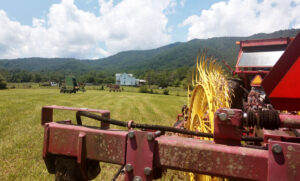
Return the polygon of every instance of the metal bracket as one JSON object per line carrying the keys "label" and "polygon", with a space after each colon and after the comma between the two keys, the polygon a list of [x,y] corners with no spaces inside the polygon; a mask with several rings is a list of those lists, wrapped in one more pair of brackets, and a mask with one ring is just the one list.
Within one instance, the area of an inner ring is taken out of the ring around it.
{"label": "metal bracket", "polygon": [[77,157],[77,162],[79,166],[83,179],[87,181],[88,179],[87,171],[86,158],[86,134],[82,132],[80,132],[78,136],[78,140]]}
{"label": "metal bracket", "polygon": [[241,119],[242,121],[242,111],[238,109],[231,109],[219,108],[215,114],[214,125],[215,125],[214,130],[214,139],[215,143],[230,145],[240,145],[240,142],[242,138]]}
{"label": "metal bracket", "polygon": [[290,180],[300,180],[300,162],[299,158],[300,150],[300,144],[295,143],[291,143],[276,141],[270,141],[269,144],[269,149],[268,170],[268,180],[272,181],[273,180],[281,181]]}
{"label": "metal bracket", "polygon": [[128,136],[127,143],[126,165],[125,166],[126,175],[125,180],[128,181],[151,181],[153,178],[153,161],[154,149],[155,137],[154,133],[150,132],[140,131],[132,131],[133,136]]}

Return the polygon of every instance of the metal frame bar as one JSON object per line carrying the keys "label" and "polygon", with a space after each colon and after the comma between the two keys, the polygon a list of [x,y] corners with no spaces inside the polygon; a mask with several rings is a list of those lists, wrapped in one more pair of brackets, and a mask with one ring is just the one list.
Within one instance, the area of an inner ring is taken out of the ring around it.
{"label": "metal frame bar", "polygon": [[[210,141],[203,141],[198,139],[179,137],[181,136],[161,136],[153,139],[155,144],[153,149],[153,166],[150,165],[152,159],[149,155],[148,151],[143,151],[147,142],[143,141],[145,137],[149,132],[143,131],[139,131],[140,134],[134,134],[139,141],[139,151],[134,151],[135,149],[131,147],[132,145],[127,131],[120,131],[100,130],[78,126],[55,123],[46,123],[45,128],[44,150],[43,153],[45,159],[50,155],[63,155],[77,158],[78,164],[87,159],[123,165],[130,163],[135,166],[136,171],[131,173],[127,179],[138,176],[147,180],[152,180],[152,176],[147,176],[143,175],[143,171],[147,166],[152,170],[155,168],[167,168],[171,169],[211,175],[237,179],[264,180],[269,180],[279,173],[275,172],[268,172],[267,170],[274,167],[281,167],[274,165],[273,156],[270,146],[268,150],[264,150],[234,146],[216,144]],[[285,172],[281,172],[281,175],[288,175],[290,171],[290,166],[294,170],[300,171],[300,160],[297,153],[300,151],[300,144],[274,141],[269,141],[269,145],[276,143],[280,145],[285,145],[286,149],[291,149],[289,146],[295,147],[294,154],[282,155],[291,161],[286,164]],[[146,158],[149,160],[145,162],[135,158]],[[299,172],[296,173],[293,178],[299,178]],[[83,142],[83,135],[86,144],[73,144]],[[129,159],[130,157],[136,159]]]}
{"label": "metal frame bar", "polygon": [[[82,112],[90,112],[97,113],[101,114],[102,117],[110,118],[110,111],[106,110],[94,109],[82,108],[78,108],[62,106],[53,105],[51,106],[45,106],[42,108],[41,119],[42,120],[41,124],[43,125],[46,123],[52,122],[53,120],[53,111],[54,109],[59,110],[64,110]],[[109,129],[109,124],[105,123],[101,123],[101,128],[104,129]]]}
{"label": "metal frame bar", "polygon": [[[298,154],[300,151],[300,146],[299,139],[281,139],[266,134],[265,138],[265,142],[268,146],[267,150],[250,148],[234,145],[217,144],[212,141],[206,141],[197,139],[178,136],[169,136],[156,134],[150,131],[136,131],[131,129],[130,131],[96,129],[83,126],[72,125],[69,120],[64,123],[48,122],[43,124],[44,128],[44,139],[43,156],[49,173],[55,173],[54,165],[55,157],[61,155],[75,158],[81,169],[82,175],[87,178],[86,167],[87,160],[91,160],[116,164],[125,165],[126,175],[125,180],[140,179],[149,181],[160,176],[162,168],[166,168],[197,173],[242,180],[272,180],[281,176],[290,180],[299,180],[300,176],[300,159]],[[238,126],[239,117],[231,117],[232,125]],[[52,105],[44,115],[50,116],[49,112],[53,112]],[[84,109],[74,108],[66,108],[69,110],[81,111]],[[292,123],[297,119],[295,118]]]}

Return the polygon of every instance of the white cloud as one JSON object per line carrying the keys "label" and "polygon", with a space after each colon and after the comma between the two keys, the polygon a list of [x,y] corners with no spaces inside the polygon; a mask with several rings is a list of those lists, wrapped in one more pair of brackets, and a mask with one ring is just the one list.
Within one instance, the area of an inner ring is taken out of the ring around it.
{"label": "white cloud", "polygon": [[187,40],[195,38],[206,38],[218,36],[246,36],[262,32],[269,33],[278,30],[292,28],[300,28],[300,0],[265,0],[261,1],[253,0],[230,0],[227,2],[219,2],[212,5],[208,10],[204,10],[198,15],[194,15],[187,18],[180,26],[189,26]]}
{"label": "white cloud", "polygon": [[179,3],[183,8],[185,4],[185,2],[187,0],[180,0]]}
{"label": "white cloud", "polygon": [[105,14],[107,13],[112,9],[113,5],[113,0],[106,1],[104,0],[99,0],[98,3],[99,1],[100,9],[100,13],[104,15]]}
{"label": "white cloud", "polygon": [[87,58],[107,56],[120,51],[135,49],[145,49],[157,47],[171,42],[171,36],[167,26],[168,20],[166,15],[174,6],[174,0],[124,0],[116,4],[111,0],[99,0],[100,11],[100,17],[92,13],[78,9],[73,0],[63,0],[58,4],[53,4],[50,8],[46,19],[41,19],[33,18],[32,26],[23,25],[16,21],[12,21],[3,10],[0,10],[0,41],[0,58],[36,57],[34,56],[47,57],[64,57]]}

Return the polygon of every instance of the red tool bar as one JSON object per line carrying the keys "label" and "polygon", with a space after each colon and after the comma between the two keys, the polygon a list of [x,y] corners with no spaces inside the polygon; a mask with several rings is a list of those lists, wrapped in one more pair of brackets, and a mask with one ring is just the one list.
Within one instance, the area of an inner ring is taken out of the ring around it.
{"label": "red tool bar", "polygon": [[[294,178],[287,180],[297,180],[295,178],[299,178],[300,164],[299,155],[300,145],[296,143],[280,142],[269,141],[270,146],[268,150],[255,149],[238,146],[229,146],[192,138],[187,138],[176,136],[162,136],[158,137],[153,140],[145,139],[145,135],[149,135],[147,131],[141,131],[130,138],[127,131],[93,129],[81,126],[54,123],[46,123],[44,127],[45,131],[43,156],[47,165],[51,159],[47,156],[63,155],[75,158],[80,162],[82,160],[93,160],[112,163],[121,165],[128,164],[133,165],[133,176],[138,176],[143,177],[143,171],[149,169],[149,175],[147,180],[151,180],[152,175],[151,168],[168,168],[178,170],[211,175],[242,180],[270,180],[281,175],[285,178]],[[153,162],[152,162],[148,152],[143,151],[145,146],[148,146],[147,141],[151,142],[154,141],[154,145],[153,154]],[[149,160],[145,162],[138,159],[129,159],[129,157],[140,158],[146,158]],[[140,143],[134,144],[128,143],[129,139],[134,139]],[[146,164],[153,163],[153,167]],[[130,151],[132,149],[141,151]],[[143,140],[143,144],[138,140]],[[52,171],[47,167],[49,172]]]}
{"label": "red tool bar", "polygon": [[62,155],[74,157],[79,157],[79,152],[78,147],[79,137],[80,133],[85,135],[85,145],[86,155],[83,156],[88,159],[124,165],[125,163],[127,135],[127,131],[115,131],[94,129],[81,126],[70,125],[60,124],[53,122],[51,123],[45,123],[45,131],[44,144],[43,157],[45,158],[48,153],[58,155]]}
{"label": "red tool bar", "polygon": [[211,142],[188,138],[184,138],[175,136],[162,136],[156,139],[157,143],[157,152],[155,156],[155,165],[158,165],[162,167],[178,170],[182,170],[197,173],[233,178],[255,180],[267,180],[268,158],[268,150],[259,150],[241,147],[215,144]]}

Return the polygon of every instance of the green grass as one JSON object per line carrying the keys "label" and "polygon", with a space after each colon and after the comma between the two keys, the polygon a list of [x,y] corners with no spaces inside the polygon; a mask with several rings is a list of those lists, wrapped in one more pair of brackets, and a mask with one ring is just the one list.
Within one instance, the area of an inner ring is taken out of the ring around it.
{"label": "green grass", "polygon": [[[137,123],[145,123],[171,126],[175,122],[176,116],[180,111],[182,105],[186,103],[186,98],[172,95],[146,94],[131,92],[114,92],[90,90],[84,93],[70,94],[60,94],[58,89],[36,89],[16,89],[0,90],[0,180],[54,180],[54,176],[49,174],[42,159],[42,149],[43,129],[40,124],[41,110],[42,106],[51,105],[59,105],[99,109],[106,109],[111,111],[111,118],[126,121],[133,120]],[[102,163],[101,164],[102,171],[96,180],[110,180],[120,166]],[[68,111],[54,111],[54,118],[57,120],[70,119],[74,120],[75,116],[74,112]],[[100,124],[92,121],[92,125]]]}
{"label": "green grass", "polygon": [[[42,83],[38,83],[29,82],[25,83],[8,83],[7,86],[8,89],[59,89],[58,85],[56,86],[42,86]],[[169,87],[165,89],[168,89],[169,91],[169,95],[179,96],[186,97],[187,95],[187,90],[186,90],[181,87]],[[121,90],[125,92],[139,92],[139,87],[125,86],[121,86]],[[153,90],[154,94],[163,94],[164,89],[159,89],[159,87],[155,85],[151,85],[150,88],[148,85],[146,86],[149,92],[151,88]],[[90,86],[85,86],[85,89],[88,90],[100,90],[102,86],[103,85],[88,85]],[[104,85],[103,86],[105,90],[103,91],[109,91],[109,88]]]}

